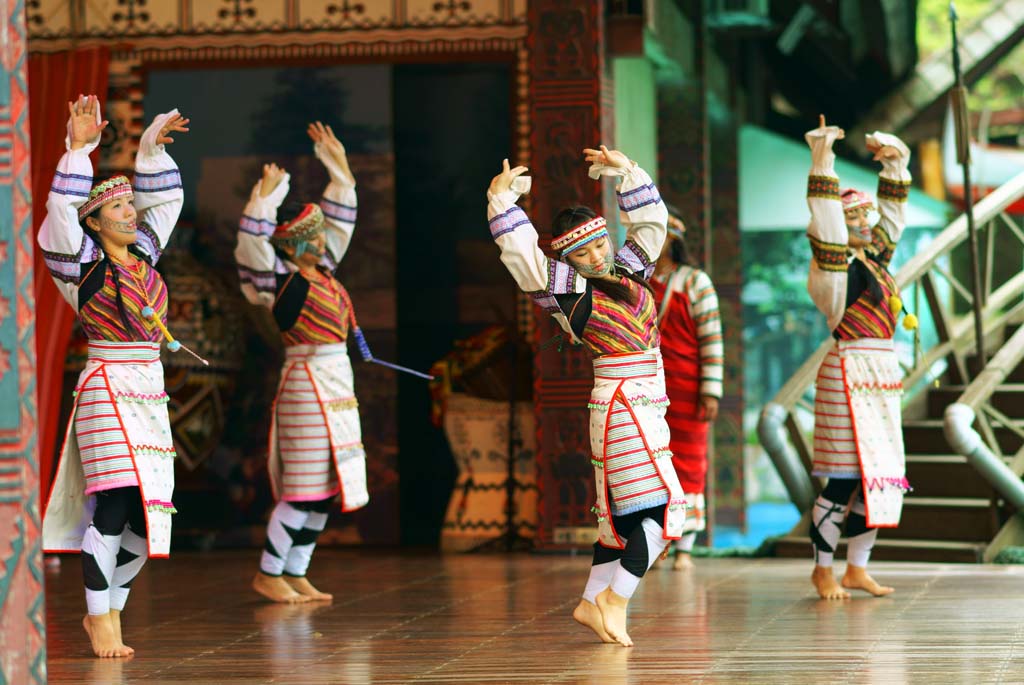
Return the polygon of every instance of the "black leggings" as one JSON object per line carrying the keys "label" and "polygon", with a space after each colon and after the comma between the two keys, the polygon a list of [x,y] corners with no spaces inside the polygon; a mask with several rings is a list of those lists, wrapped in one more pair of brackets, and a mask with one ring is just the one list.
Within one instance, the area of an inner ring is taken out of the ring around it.
{"label": "black leggings", "polygon": [[147,530],[145,513],[142,502],[142,496],[140,488],[136,486],[131,486],[96,492],[96,507],[93,517],[92,523],[102,535],[121,535],[127,523],[136,534],[145,538]]}
{"label": "black leggings", "polygon": [[335,495],[322,500],[300,501],[289,501],[288,504],[297,510],[318,513],[329,513],[332,504],[338,497]]}
{"label": "black leggings", "polygon": [[598,542],[594,543],[593,565],[619,560],[623,568],[637,577],[643,577],[650,565],[651,560],[646,535],[641,525],[644,519],[649,518],[663,526],[667,503],[621,516],[612,516],[612,523],[619,537],[626,540],[625,549],[614,549],[605,547]]}
{"label": "black leggings", "polygon": [[[853,538],[868,531],[865,514],[853,511],[852,507],[864,503],[864,495],[862,491],[858,493],[854,502],[850,502],[852,496],[863,481],[859,478],[829,478],[820,496],[833,504],[845,507],[849,504],[851,509],[846,515],[845,528],[845,536]],[[831,552],[827,543],[822,540],[812,519],[811,530],[812,542],[820,549]]]}
{"label": "black leggings", "polygon": [[827,482],[825,488],[821,491],[821,496],[825,499],[836,504],[847,505],[854,492],[861,483],[861,478],[830,478]]}

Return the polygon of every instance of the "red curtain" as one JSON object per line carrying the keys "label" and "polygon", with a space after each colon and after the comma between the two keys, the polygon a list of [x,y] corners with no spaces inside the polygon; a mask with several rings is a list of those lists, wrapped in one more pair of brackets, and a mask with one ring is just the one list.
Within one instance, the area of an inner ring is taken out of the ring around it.
{"label": "red curtain", "polygon": [[[101,47],[54,53],[34,54],[29,56],[29,105],[31,140],[31,168],[34,232],[38,228],[46,214],[46,201],[56,165],[64,151],[68,111],[67,102],[82,94],[96,94],[105,105],[108,85],[109,49]],[[37,248],[34,261],[34,286],[36,302],[37,391],[39,454],[39,480],[43,502],[48,495],[52,473],[62,427],[58,425],[61,399],[64,362],[74,316],[73,311],[59,294]],[[98,158],[98,149],[93,158],[94,168]]]}

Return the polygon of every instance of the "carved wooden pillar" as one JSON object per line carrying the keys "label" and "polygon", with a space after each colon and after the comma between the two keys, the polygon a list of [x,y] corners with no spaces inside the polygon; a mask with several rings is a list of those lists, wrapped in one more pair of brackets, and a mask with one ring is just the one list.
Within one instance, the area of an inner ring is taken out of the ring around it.
{"label": "carved wooden pillar", "polygon": [[[732,113],[733,102],[725,102],[721,94],[732,86],[709,80],[728,71],[708,68],[709,60],[714,60],[707,32],[702,29],[699,11],[687,25],[688,33],[670,38],[685,40],[691,46],[690,71],[660,80],[658,90],[659,191],[667,202],[675,206],[687,226],[686,240],[690,255],[710,274],[719,296],[725,347],[724,390],[719,417],[713,432],[714,444],[709,453],[708,494],[709,535],[713,535],[714,524],[743,527],[745,523],[744,469],[742,312],[740,298],[742,279],[738,214],[737,138],[739,121]],[[708,103],[717,98],[715,108]]]}
{"label": "carved wooden pillar", "polygon": [[34,307],[32,272],[34,237],[32,233],[29,156],[29,124],[24,7],[23,2],[0,3],[0,30],[6,32],[0,36],[0,398],[0,586],[0,683],[46,683],[44,603],[40,538],[40,511],[36,431]]}
{"label": "carved wooden pillar", "polygon": [[[531,174],[534,178],[530,212],[541,236],[542,248],[550,241],[550,221],[561,206],[581,203],[602,211],[602,185],[588,179],[581,150],[602,140],[602,118],[610,117],[610,106],[602,106],[604,71],[604,3],[598,0],[530,0],[528,15]],[[589,442],[588,397],[593,384],[590,358],[579,349],[550,346],[536,353],[534,367],[539,523],[537,545],[590,543],[594,535],[570,539],[571,529],[596,527],[595,517],[589,510],[595,499]],[[535,341],[542,344],[561,330],[545,312],[535,307]]]}

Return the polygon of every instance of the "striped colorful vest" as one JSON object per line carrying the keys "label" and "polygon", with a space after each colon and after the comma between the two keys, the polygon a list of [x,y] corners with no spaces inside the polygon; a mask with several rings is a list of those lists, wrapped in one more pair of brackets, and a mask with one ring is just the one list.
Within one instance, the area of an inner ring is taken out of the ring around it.
{"label": "striped colorful vest", "polygon": [[581,339],[595,357],[626,352],[635,352],[656,348],[660,343],[656,306],[653,295],[643,286],[628,278],[622,278],[620,282],[629,287],[635,298],[635,304],[631,306],[615,300],[597,289],[592,290],[592,309]]}
{"label": "striped colorful vest", "polygon": [[[150,320],[143,317],[142,312],[148,301],[166,325],[168,302],[167,288],[160,274],[145,261],[140,259],[131,267],[112,263],[98,262],[92,267],[99,269],[107,268],[102,287],[79,308],[79,317],[83,332],[89,340],[120,342],[157,342],[163,339],[160,329]],[[117,270],[119,288],[127,320],[130,328],[126,329],[118,310],[113,270]]]}
{"label": "striped colorful vest", "polygon": [[294,325],[281,334],[286,346],[310,344],[328,344],[346,342],[349,326],[349,312],[345,303],[348,299],[343,286],[333,276],[320,279],[308,280],[309,289],[300,313]]}
{"label": "striped colorful vest", "polygon": [[875,302],[868,288],[846,310],[841,321],[834,331],[834,336],[840,340],[852,340],[868,338],[888,339],[894,336],[898,312],[892,312],[887,299],[892,295],[898,293],[898,288],[893,278],[886,269],[882,268],[869,259],[864,262],[875,276],[882,288],[883,296],[880,302]]}

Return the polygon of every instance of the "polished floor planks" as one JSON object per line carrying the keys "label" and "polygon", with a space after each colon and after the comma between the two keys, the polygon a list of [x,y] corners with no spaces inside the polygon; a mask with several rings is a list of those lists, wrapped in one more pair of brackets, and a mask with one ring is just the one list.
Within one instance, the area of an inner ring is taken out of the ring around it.
{"label": "polished floor planks", "polygon": [[81,626],[84,603],[78,559],[68,555],[47,577],[48,666],[50,683],[309,683],[548,683],[641,684],[676,683],[1024,683],[1024,567],[879,563],[871,569],[879,580],[897,587],[896,595],[878,600],[862,594],[847,602],[818,601],[809,584],[809,562],[767,559],[701,559],[695,572],[652,569],[631,605],[630,632],[637,645],[632,649],[600,644],[570,618],[590,566],[586,557],[532,555],[422,556],[360,550],[318,549],[309,576],[320,588],[335,593],[334,603],[291,606],[265,604],[248,589],[259,552],[176,553],[170,560],[150,561],[136,582],[124,616],[126,641],[138,651],[132,659],[93,659]]}

